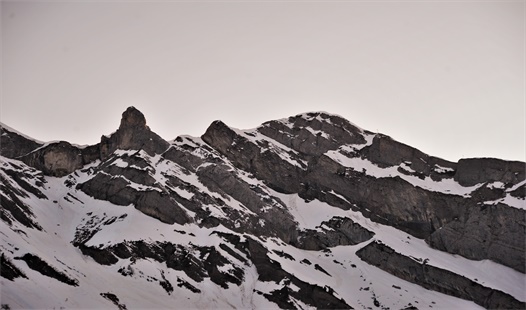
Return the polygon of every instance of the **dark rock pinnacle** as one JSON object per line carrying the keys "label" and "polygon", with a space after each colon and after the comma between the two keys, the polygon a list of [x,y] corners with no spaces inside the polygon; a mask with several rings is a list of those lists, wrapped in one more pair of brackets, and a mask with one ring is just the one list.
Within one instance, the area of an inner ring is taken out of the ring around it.
{"label": "dark rock pinnacle", "polygon": [[100,146],[100,159],[104,160],[116,150],[118,149],[127,150],[143,150],[151,155],[163,153],[169,146],[169,143],[153,132],[149,128],[146,124],[146,120],[143,114],[134,107],[129,107],[122,115],[121,122],[118,130],[110,136],[102,136]]}
{"label": "dark rock pinnacle", "polygon": [[127,108],[127,110],[123,112],[121,121],[119,129],[133,128],[148,129],[146,125],[146,120],[142,112],[139,111],[139,110],[132,106],[131,106]]}

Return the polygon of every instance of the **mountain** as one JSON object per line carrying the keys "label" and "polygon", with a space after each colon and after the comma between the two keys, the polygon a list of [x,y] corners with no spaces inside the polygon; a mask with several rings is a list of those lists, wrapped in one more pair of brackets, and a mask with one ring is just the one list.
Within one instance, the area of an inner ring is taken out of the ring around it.
{"label": "mountain", "polygon": [[213,122],[201,137],[180,136],[168,142],[150,130],[142,113],[132,106],[123,113],[119,128],[95,145],[79,146],[62,141],[42,143],[2,124],[0,165],[1,231],[1,303],[3,308],[218,308],[459,309],[499,308],[524,310],[526,301],[525,250],[526,222],[525,163],[489,158],[471,158],[452,162],[428,155],[385,135],[364,130],[341,117],[320,111],[267,122],[252,130],[236,130],[219,121]]}

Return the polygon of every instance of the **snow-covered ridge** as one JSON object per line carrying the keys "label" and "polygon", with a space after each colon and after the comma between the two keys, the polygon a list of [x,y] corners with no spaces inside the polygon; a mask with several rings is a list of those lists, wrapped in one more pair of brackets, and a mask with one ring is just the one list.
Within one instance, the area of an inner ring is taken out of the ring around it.
{"label": "snow-covered ridge", "polygon": [[[41,144],[45,143],[45,142],[35,139],[9,126],[2,122],[0,122],[0,126],[1,128],[14,133],[25,138],[26,139],[36,142],[36,143]],[[7,133],[2,133],[2,135],[7,135]]]}

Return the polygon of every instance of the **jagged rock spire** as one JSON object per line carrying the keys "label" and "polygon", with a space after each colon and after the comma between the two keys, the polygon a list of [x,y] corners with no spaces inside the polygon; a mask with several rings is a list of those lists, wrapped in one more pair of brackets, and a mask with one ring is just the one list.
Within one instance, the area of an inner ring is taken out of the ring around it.
{"label": "jagged rock spire", "polygon": [[147,128],[146,124],[146,120],[143,113],[139,111],[139,110],[132,106],[130,106],[123,112],[121,121],[119,129],[130,128],[141,128],[145,129]]}
{"label": "jagged rock spire", "polygon": [[142,112],[132,106],[131,106],[123,112],[119,129],[109,137],[105,136],[102,136],[100,146],[100,158],[103,159],[118,149],[128,150],[130,149],[146,151],[149,155],[159,154],[163,152],[169,147],[169,143],[153,132],[149,128],[146,124],[146,120]]}

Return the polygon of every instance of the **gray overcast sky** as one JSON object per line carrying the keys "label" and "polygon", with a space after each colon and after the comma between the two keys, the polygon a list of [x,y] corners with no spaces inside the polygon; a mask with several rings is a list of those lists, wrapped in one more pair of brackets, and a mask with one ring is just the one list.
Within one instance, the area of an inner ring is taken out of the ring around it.
{"label": "gray overcast sky", "polygon": [[206,2],[142,1],[1,1],[2,69],[1,122],[42,141],[63,140],[79,144],[99,143],[100,136],[118,129],[121,113],[132,104],[143,112],[151,129],[169,141],[182,133],[200,137],[213,120],[220,119],[232,127],[252,128],[268,120],[286,117],[308,111],[325,111],[341,115],[365,129],[381,132],[432,155],[455,161],[462,157],[495,157],[525,161],[525,1],[336,1],[332,2],[274,1],[210,1]]}

